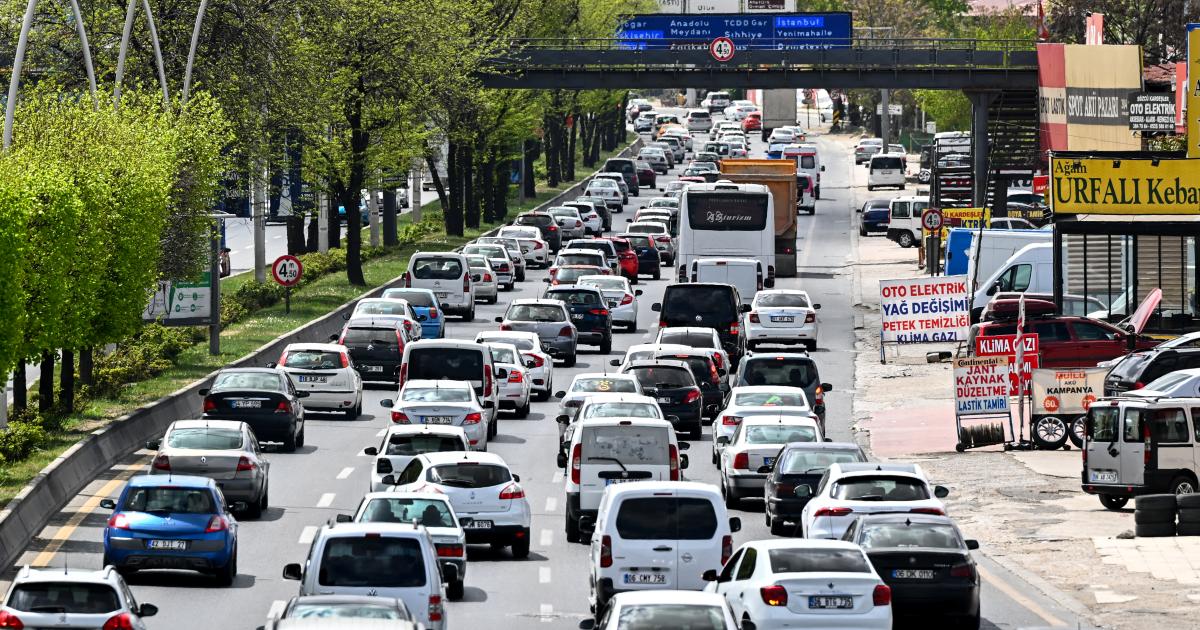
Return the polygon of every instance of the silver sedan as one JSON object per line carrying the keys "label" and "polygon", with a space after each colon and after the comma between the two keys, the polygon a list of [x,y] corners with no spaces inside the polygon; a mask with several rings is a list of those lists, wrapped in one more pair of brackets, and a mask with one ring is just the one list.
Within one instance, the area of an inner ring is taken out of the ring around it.
{"label": "silver sedan", "polygon": [[212,478],[229,501],[235,504],[244,503],[244,513],[251,518],[258,518],[268,506],[269,471],[270,463],[262,457],[258,442],[248,424],[239,420],[176,420],[168,428],[162,439],[148,442],[145,447],[158,451],[150,467],[150,474],[192,475]]}
{"label": "silver sedan", "polygon": [[626,331],[632,332],[637,330],[638,296],[642,296],[642,291],[631,287],[627,278],[616,275],[591,275],[578,278],[576,284],[582,286],[593,286],[601,291],[612,317],[614,327],[619,325],[625,327]]}

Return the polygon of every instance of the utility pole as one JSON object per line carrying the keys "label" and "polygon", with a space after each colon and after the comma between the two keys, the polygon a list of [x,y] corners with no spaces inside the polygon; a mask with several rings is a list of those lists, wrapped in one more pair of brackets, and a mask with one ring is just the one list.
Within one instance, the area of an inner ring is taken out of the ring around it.
{"label": "utility pole", "polygon": [[265,216],[269,201],[266,197],[266,186],[267,168],[264,162],[251,179],[251,203],[253,220],[254,268],[256,282],[262,283],[266,282],[265,271]]}
{"label": "utility pole", "polygon": [[890,115],[889,108],[890,90],[882,88],[881,93],[880,109],[881,113],[881,135],[883,147],[882,152],[887,152],[887,148],[890,140]]}
{"label": "utility pole", "polygon": [[380,205],[376,190],[368,189],[368,212],[369,242],[371,247],[378,247],[380,244]]}
{"label": "utility pole", "polygon": [[421,202],[422,192],[423,170],[423,161],[419,158],[413,158],[411,173],[409,201],[411,213],[412,223],[419,223],[423,219],[421,214],[422,208]]}
{"label": "utility pole", "polygon": [[323,191],[318,194],[318,211],[317,215],[318,225],[318,250],[323,253],[329,251],[329,230],[328,215],[329,209],[328,194]]}

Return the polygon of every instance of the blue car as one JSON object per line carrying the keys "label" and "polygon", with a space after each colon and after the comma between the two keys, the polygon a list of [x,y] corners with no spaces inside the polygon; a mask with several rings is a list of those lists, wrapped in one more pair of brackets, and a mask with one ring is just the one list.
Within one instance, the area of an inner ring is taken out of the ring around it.
{"label": "blue car", "polygon": [[215,575],[221,586],[232,585],[237,573],[237,524],[214,480],[206,477],[178,475],[139,475],[131,478],[117,501],[104,499],[100,506],[114,510],[104,531],[104,566],[113,565],[122,575],[145,569],[175,569],[192,570]]}
{"label": "blue car", "polygon": [[385,290],[381,297],[403,299],[409,302],[417,316],[422,329],[422,339],[444,338],[445,326],[445,314],[434,292],[428,289],[412,288],[394,288]]}

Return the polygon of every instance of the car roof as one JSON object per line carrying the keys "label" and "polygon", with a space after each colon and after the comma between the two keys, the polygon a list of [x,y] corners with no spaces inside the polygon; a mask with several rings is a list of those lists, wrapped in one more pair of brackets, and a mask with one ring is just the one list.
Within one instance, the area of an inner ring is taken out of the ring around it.
{"label": "car roof", "polygon": [[561,300],[538,298],[520,298],[511,301],[510,306],[525,305],[537,305],[563,307],[563,304]]}
{"label": "car roof", "polygon": [[876,514],[864,514],[858,517],[863,521],[872,523],[877,522],[912,523],[935,524],[949,525],[954,526],[957,530],[957,526],[952,518],[942,515],[915,513],[878,513]]}
{"label": "car roof", "polygon": [[536,333],[524,331],[483,331],[477,334],[477,338],[480,335],[485,335],[489,340],[512,339],[524,339],[529,340],[540,339]]}
{"label": "car roof", "polygon": [[724,596],[714,592],[674,590],[669,591],[657,590],[647,590],[622,592],[615,595],[611,601],[612,605],[642,605],[665,604],[703,605],[725,608],[725,600]]}
{"label": "car roof", "polygon": [[701,334],[707,336],[711,336],[717,333],[715,329],[710,327],[688,326],[669,326],[660,328],[659,335],[667,333],[694,334]]}
{"label": "car roof", "polygon": [[494,453],[479,451],[448,451],[446,452],[431,452],[417,456],[424,457],[432,465],[449,464],[466,462],[501,466],[507,469],[508,465],[502,457]]}
{"label": "car roof", "polygon": [[463,256],[461,253],[452,251],[438,251],[419,251],[414,253],[410,258],[410,260],[420,257],[439,257],[462,258]]}
{"label": "car roof", "polygon": [[800,352],[756,352],[754,353],[747,353],[746,359],[762,360],[783,359],[802,359],[814,361],[808,354]]}
{"label": "car roof", "polygon": [[[411,292],[432,295],[435,293],[430,289],[421,288],[415,287],[392,287],[385,290],[385,294],[392,291],[403,292]],[[508,238],[506,237],[493,237],[496,238]],[[392,298],[395,299],[404,299],[402,298]]]}
{"label": "car roof", "polygon": [[806,395],[803,388],[787,386],[767,385],[746,385],[744,386],[736,386],[731,391],[731,395],[735,395],[743,393],[788,393]]}
{"label": "car roof", "polygon": [[215,483],[211,478],[191,475],[181,475],[177,474],[167,475],[153,475],[144,474],[131,477],[128,482],[129,487],[155,487],[172,486],[195,489],[215,487]]}
{"label": "car roof", "polygon": [[628,280],[622,276],[596,274],[594,275],[587,275],[578,277],[576,282],[583,282],[589,280],[597,280],[599,279],[623,281],[628,284]]}
{"label": "car roof", "polygon": [[862,450],[860,446],[854,443],[846,442],[793,442],[784,447],[786,451],[824,451],[833,450],[838,451],[851,450],[861,452]]}
{"label": "car roof", "polygon": [[572,382],[573,383],[577,380],[588,378],[615,378],[627,380],[636,380],[635,378],[627,374],[616,372],[586,372],[574,375]]}
{"label": "car roof", "polygon": [[626,369],[639,368],[662,367],[675,367],[690,371],[689,366],[683,361],[679,360],[657,359],[651,360],[637,360],[633,361],[626,366]]}
{"label": "car roof", "polygon": [[443,493],[439,492],[422,492],[406,491],[402,492],[390,491],[381,491],[377,492],[369,492],[362,496],[362,502],[364,503],[373,499],[411,499],[434,500],[450,503],[449,497]]}
{"label": "car roof", "polygon": [[445,339],[421,339],[411,342],[406,345],[406,349],[411,348],[435,348],[442,347],[451,348],[483,350],[482,344],[467,340]]}
{"label": "car roof", "polygon": [[838,477],[861,476],[882,473],[893,475],[909,476],[925,480],[922,469],[917,464],[905,463],[860,462],[858,463],[834,463],[829,468],[830,478]]}
{"label": "car roof", "polygon": [[104,583],[112,585],[114,581],[114,570],[111,566],[98,570],[79,568],[35,568],[25,564],[19,569],[13,583],[49,582]]}
{"label": "car roof", "polygon": [[[708,483],[688,481],[668,481],[647,480],[634,483],[617,484],[609,487],[605,490],[612,495],[614,499],[625,495],[636,494],[642,495],[676,491],[686,491],[711,495],[720,498],[720,493],[717,486]],[[655,420],[655,422],[668,422],[664,420]]]}
{"label": "car roof", "polygon": [[573,284],[571,285],[561,285],[551,286],[546,289],[547,294],[558,292],[564,293],[567,292],[583,292],[596,294],[600,294],[601,290],[596,287],[584,285]]}
{"label": "car roof", "polygon": [[[579,392],[586,394],[584,404],[593,404],[617,402],[629,402],[634,403],[657,404],[654,398],[640,394],[629,392]],[[626,374],[621,377],[633,378]]]}
{"label": "car roof", "polygon": [[714,348],[698,348],[687,346],[683,346],[680,344],[663,344],[660,348],[655,350],[656,353],[661,354],[699,356],[711,359],[711,353]]}
{"label": "car roof", "polygon": [[583,419],[579,420],[581,428],[612,426],[632,426],[655,427],[670,430],[670,435],[675,436],[674,426],[667,420],[660,418],[650,418],[630,416],[615,416],[611,417],[596,417]]}
{"label": "car roof", "polygon": [[241,429],[245,424],[244,422],[235,420],[217,420],[195,419],[181,419],[173,422],[170,428],[199,428],[222,429]]}
{"label": "car roof", "polygon": [[858,544],[852,542],[839,540],[804,538],[772,538],[750,541],[745,544],[752,544],[757,548],[765,550],[780,549],[850,549],[862,551]]}
{"label": "car roof", "polygon": [[322,534],[326,537],[355,536],[362,536],[368,534],[376,534],[397,537],[404,537],[425,536],[425,528],[408,523],[392,522],[370,522],[364,523],[342,522],[326,526]]}
{"label": "car roof", "polygon": [[[642,343],[629,346],[626,351],[626,356],[633,352],[640,351],[657,351],[661,349],[667,350],[672,349],[690,350],[693,347],[680,344],[664,344],[650,342],[652,343]],[[712,350],[711,348],[706,350]]]}
{"label": "car roof", "polygon": [[461,436],[465,439],[465,431],[461,426],[445,425],[413,424],[396,424],[388,427],[385,435],[389,438],[394,435],[437,434]]}
{"label": "car roof", "polygon": [[432,388],[436,389],[440,388],[453,389],[472,389],[473,387],[470,382],[465,381],[438,379],[412,379],[406,381],[401,390],[408,388]]}
{"label": "car roof", "polygon": [[[351,328],[379,328],[396,329],[404,326],[404,321],[411,319],[404,315],[370,315],[364,316],[354,317],[347,321],[346,327]],[[340,351],[345,351],[344,347],[335,345],[330,349],[335,348]]]}
{"label": "car roof", "polygon": [[[241,373],[261,373],[277,375],[281,373],[274,368],[242,367],[230,367],[228,368],[224,368],[219,371],[220,374]],[[344,346],[337,346],[339,350],[344,349]]]}
{"label": "car roof", "polygon": [[815,418],[808,416],[802,416],[789,414],[784,411],[777,415],[766,414],[762,415],[748,415],[743,417],[742,425],[798,425],[819,427]]}

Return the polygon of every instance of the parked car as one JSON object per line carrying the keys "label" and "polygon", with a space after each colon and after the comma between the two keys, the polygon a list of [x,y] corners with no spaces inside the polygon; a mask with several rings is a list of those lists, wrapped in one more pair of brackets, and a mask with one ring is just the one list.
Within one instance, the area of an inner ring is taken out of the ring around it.
{"label": "parked car", "polygon": [[301,400],[308,397],[308,392],[298,391],[287,374],[269,368],[226,368],[217,373],[210,388],[200,389],[198,393],[203,397],[203,419],[244,421],[250,426],[259,442],[279,442],[285,451],[292,451],[304,445],[305,414]]}
{"label": "parked car", "polygon": [[[1188,347],[1173,347],[1163,348],[1161,345],[1152,349],[1130,353],[1117,361],[1105,378],[1104,392],[1105,396],[1118,396],[1145,388],[1147,384],[1179,370],[1189,370],[1200,368],[1200,348]],[[1168,386],[1173,388],[1186,379],[1181,379]]]}
{"label": "parked car", "polygon": [[250,518],[259,518],[269,505],[269,480],[270,462],[264,457],[249,425],[237,421],[196,419],[174,421],[168,427],[163,438],[146,442],[146,448],[157,451],[148,472],[152,475],[194,475],[214,479],[225,498]]}
{"label": "parked car", "polygon": [[[1121,357],[1132,349],[1137,350],[1148,350],[1158,345],[1158,340],[1140,334],[1141,326],[1128,331],[1103,321],[1085,317],[1049,315],[1028,318],[1025,328],[1026,334],[1037,334],[1040,353],[1040,365],[1045,368],[1080,367],[1093,367],[1101,362]],[[972,353],[978,343],[986,343],[983,338],[1016,334],[1016,322],[1010,305],[997,305],[997,312],[1004,318],[999,321],[982,322],[971,327],[968,335],[967,348]]]}

